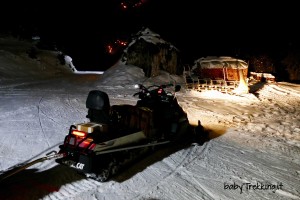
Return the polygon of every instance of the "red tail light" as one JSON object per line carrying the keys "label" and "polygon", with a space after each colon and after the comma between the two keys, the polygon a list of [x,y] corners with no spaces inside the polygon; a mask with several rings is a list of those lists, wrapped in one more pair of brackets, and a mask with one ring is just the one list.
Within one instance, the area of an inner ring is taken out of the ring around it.
{"label": "red tail light", "polygon": [[94,149],[96,145],[93,143],[93,139],[91,138],[86,138],[88,134],[88,133],[81,131],[76,130],[72,130],[71,135],[67,136],[67,138],[65,144],[70,145],[74,147],[76,147],[76,145],[80,145],[78,146],[82,148]]}
{"label": "red tail light", "polygon": [[87,135],[87,133],[85,132],[80,131],[76,130],[74,130],[72,131],[72,135],[74,135],[80,137],[86,137]]}
{"label": "red tail light", "polygon": [[93,141],[94,140],[89,138],[85,140],[79,144],[79,147],[85,148],[89,147],[89,149],[94,149],[95,145],[95,143],[92,143]]}

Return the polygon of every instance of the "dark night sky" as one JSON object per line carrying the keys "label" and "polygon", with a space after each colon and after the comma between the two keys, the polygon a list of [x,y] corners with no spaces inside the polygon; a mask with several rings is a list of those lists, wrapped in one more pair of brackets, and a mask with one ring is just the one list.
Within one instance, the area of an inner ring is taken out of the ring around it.
{"label": "dark night sky", "polygon": [[[281,54],[291,45],[299,45],[298,33],[300,14],[295,3],[282,2],[277,4],[272,1],[272,5],[265,5],[252,1],[239,3],[231,2],[201,2],[193,0],[178,1],[170,0],[143,0],[142,7],[122,10],[120,6],[121,2],[136,2],[139,0],[102,0],[100,1],[83,1],[67,3],[52,1],[39,1],[34,4],[24,2],[16,7],[13,1],[6,8],[2,5],[1,19],[4,28],[15,29],[21,25],[28,30],[35,30],[40,34],[42,39],[53,40],[60,44],[64,45],[66,51],[83,66],[109,65],[115,57],[104,54],[104,49],[107,42],[120,38],[129,38],[131,34],[135,33],[143,27],[148,27],[176,46],[183,54],[183,62],[190,63],[199,57],[213,55],[234,56],[238,54],[261,53],[267,52],[276,56]],[[87,62],[90,57],[91,63]]]}

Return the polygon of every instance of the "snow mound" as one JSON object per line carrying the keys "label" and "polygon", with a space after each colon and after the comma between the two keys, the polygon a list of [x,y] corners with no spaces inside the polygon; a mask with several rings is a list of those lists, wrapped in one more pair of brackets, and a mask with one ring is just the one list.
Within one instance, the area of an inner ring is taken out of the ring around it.
{"label": "snow mound", "polygon": [[110,86],[130,86],[138,83],[142,80],[145,79],[143,70],[141,68],[131,65],[126,65],[120,62],[117,63],[117,64],[111,67],[107,70],[105,72],[101,77],[101,82],[100,80],[101,85]]}
{"label": "snow mound", "polygon": [[258,101],[257,97],[253,94],[249,93],[250,94],[237,95],[233,95],[224,93],[214,90],[209,90],[200,92],[193,90],[189,91],[187,91],[186,95],[206,99],[223,100],[227,100],[237,102],[244,102],[248,101],[251,102]]}
{"label": "snow mound", "polygon": [[[19,78],[28,79],[42,79],[46,77],[54,77],[59,75],[66,74],[70,73],[68,69],[59,63],[57,56],[58,52],[55,51],[41,50],[33,47],[35,45],[30,42],[22,41],[12,38],[0,38],[0,44],[1,48],[0,53],[0,60],[1,70],[0,79],[3,80]],[[36,52],[35,58],[29,58],[29,51],[34,48]]]}
{"label": "snow mound", "polygon": [[150,78],[145,77],[144,73],[142,69],[136,66],[132,65],[126,65],[122,62],[118,62],[118,63],[107,70],[105,72],[101,77],[100,84],[104,86],[116,86],[127,87],[132,88],[130,87],[136,84],[142,84],[146,86],[154,85],[169,84],[184,84],[184,80],[182,76],[174,75],[172,75],[167,72],[162,70],[160,71],[160,75],[154,77],[150,77]]}
{"label": "snow mound", "polygon": [[157,76],[151,77],[146,79],[143,84],[146,85],[150,85],[157,84],[155,85],[169,84],[173,84],[175,86],[177,84],[181,85],[185,84],[183,76],[173,75],[163,70],[160,70],[160,74]]}

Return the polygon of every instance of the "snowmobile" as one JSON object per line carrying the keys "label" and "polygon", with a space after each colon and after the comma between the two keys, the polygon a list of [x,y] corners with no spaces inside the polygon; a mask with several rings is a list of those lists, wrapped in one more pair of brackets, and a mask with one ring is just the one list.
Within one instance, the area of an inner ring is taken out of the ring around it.
{"label": "snowmobile", "polygon": [[88,111],[87,117],[90,122],[71,125],[62,145],[59,146],[59,152],[53,151],[46,154],[46,156],[33,160],[17,164],[4,171],[0,171],[0,183],[4,180],[21,171],[37,163],[54,159],[58,163],[73,168],[86,176],[101,182],[107,181],[110,177],[116,174],[123,167],[134,161],[146,153],[152,152],[160,147],[170,145],[176,146],[189,143],[202,143],[208,140],[208,135],[198,119],[198,126],[192,127],[189,123],[187,115],[179,105],[176,98],[176,92],[180,91],[180,85],[176,85],[174,89],[174,93],[166,91],[165,89],[174,85],[154,85],[147,87],[139,83],[136,87],[140,90],[132,96],[140,97],[135,105],[115,105],[111,106],[107,93],[99,90],[94,90],[90,91],[86,100],[86,107]]}
{"label": "snowmobile", "polygon": [[155,150],[158,146],[180,142],[184,138],[192,137],[186,134],[193,132],[188,120],[187,115],[179,105],[175,95],[180,89],[180,85],[176,85],[173,92],[166,91],[166,88],[174,85],[153,85],[149,87],[140,84],[136,87],[140,90],[133,95],[140,97],[135,105],[115,105],[111,106],[107,93],[99,90],[94,90],[90,91],[86,100],[86,107],[88,111],[87,117],[90,122],[77,124],[70,126],[68,135],[64,138],[64,143],[60,145],[58,155],[64,155],[56,159],[57,163],[73,168],[86,176],[101,182],[105,182],[112,176],[116,174],[122,167],[131,163],[139,157],[147,152]]}

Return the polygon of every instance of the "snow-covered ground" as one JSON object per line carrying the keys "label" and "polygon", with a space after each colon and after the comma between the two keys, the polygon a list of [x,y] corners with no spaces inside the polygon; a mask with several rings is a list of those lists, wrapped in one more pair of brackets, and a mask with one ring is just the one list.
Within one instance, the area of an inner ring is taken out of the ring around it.
{"label": "snow-covered ground", "polygon": [[[79,200],[104,199],[116,200],[129,199],[157,199],[161,200],[210,199],[300,199],[300,85],[282,82],[253,85],[250,94],[235,96],[210,91],[201,93],[182,89],[177,95],[180,104],[187,113],[191,124],[196,124],[198,119],[210,134],[210,140],[201,145],[192,145],[184,148],[162,149],[137,163],[104,184],[81,176],[69,168],[59,165],[52,160],[36,164],[21,172],[3,180],[0,184],[0,199],[75,199]],[[4,39],[0,39],[0,159],[0,172],[16,164],[36,159],[53,150],[57,150],[68,131],[70,125],[87,121],[85,103],[88,92],[93,89],[103,90],[109,94],[111,104],[135,104],[137,99],[131,95],[136,92],[133,84],[140,83],[148,84],[155,83],[176,83],[183,84],[182,78],[164,73],[158,77],[147,79],[143,76],[142,70],[134,66],[115,65],[102,75],[84,75],[72,74],[69,69],[55,62],[53,52],[44,52],[37,55],[39,59],[30,59],[24,52],[30,47],[27,43]]]}

